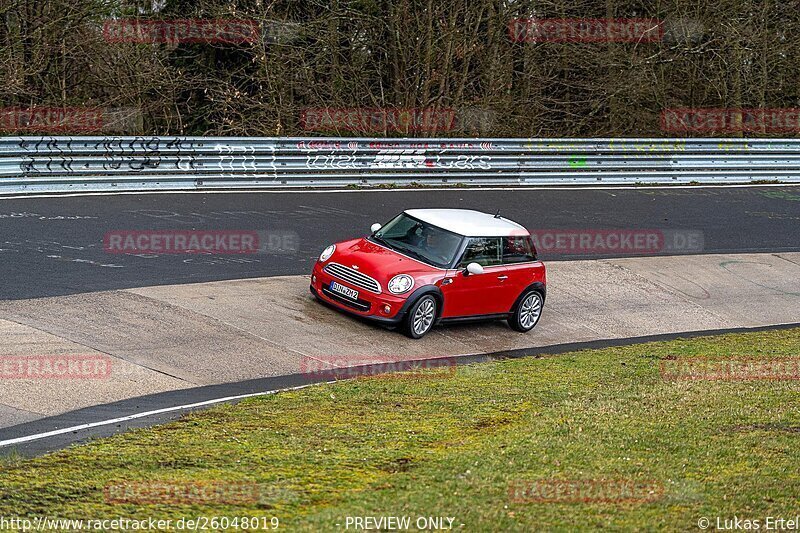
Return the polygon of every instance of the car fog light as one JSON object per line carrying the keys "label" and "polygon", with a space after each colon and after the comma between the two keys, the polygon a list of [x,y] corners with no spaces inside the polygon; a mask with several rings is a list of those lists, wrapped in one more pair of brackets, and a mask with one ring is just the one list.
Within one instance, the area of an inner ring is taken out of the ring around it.
{"label": "car fog light", "polygon": [[391,306],[389,305],[384,305],[383,310],[383,311],[385,314],[389,314],[391,311]]}
{"label": "car fog light", "polygon": [[317,280],[316,275],[312,275],[312,283],[316,283]]}

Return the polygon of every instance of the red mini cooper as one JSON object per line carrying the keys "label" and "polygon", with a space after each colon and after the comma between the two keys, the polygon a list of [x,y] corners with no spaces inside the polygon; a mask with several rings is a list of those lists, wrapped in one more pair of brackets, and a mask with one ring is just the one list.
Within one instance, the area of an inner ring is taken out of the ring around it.
{"label": "red mini cooper", "polygon": [[412,209],[402,213],[383,226],[374,223],[371,236],[332,244],[323,251],[313,269],[310,289],[316,298],[341,310],[391,326],[399,326],[411,338],[421,338],[438,322],[484,319],[505,319],[514,330],[525,332],[531,330],[540,318],[546,294],[546,273],[544,264],[538,260],[529,232],[520,225],[501,217],[472,210],[452,209]]}

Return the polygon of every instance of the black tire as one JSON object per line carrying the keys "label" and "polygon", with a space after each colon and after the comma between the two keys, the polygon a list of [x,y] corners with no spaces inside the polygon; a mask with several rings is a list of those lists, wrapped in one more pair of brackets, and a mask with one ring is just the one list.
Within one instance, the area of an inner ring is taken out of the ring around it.
{"label": "black tire", "polygon": [[535,327],[541,317],[544,301],[541,293],[535,290],[529,290],[520,299],[519,304],[513,314],[508,320],[509,326],[516,331],[524,333],[530,331]]}
{"label": "black tire", "polygon": [[408,311],[404,320],[403,332],[410,338],[418,339],[424,336],[432,329],[437,317],[438,303],[436,298],[429,294],[422,296],[412,304]]}

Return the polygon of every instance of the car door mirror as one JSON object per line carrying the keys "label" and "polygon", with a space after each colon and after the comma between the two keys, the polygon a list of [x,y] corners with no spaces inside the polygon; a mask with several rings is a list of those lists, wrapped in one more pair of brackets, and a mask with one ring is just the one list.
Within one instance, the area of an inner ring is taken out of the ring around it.
{"label": "car door mirror", "polygon": [[483,267],[479,264],[475,262],[472,262],[467,265],[465,270],[465,274],[480,274],[484,273],[484,271]]}
{"label": "car door mirror", "polygon": [[373,234],[382,228],[382,225],[378,223],[375,223],[370,226],[370,229]]}

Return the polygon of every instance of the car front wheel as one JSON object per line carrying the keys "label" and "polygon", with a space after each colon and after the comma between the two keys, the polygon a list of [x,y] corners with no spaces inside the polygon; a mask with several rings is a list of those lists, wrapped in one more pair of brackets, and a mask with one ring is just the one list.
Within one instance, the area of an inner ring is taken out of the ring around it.
{"label": "car front wheel", "polygon": [[405,331],[406,335],[412,338],[417,339],[422,337],[429,332],[432,328],[436,318],[437,308],[437,301],[432,295],[424,295],[412,305],[407,314],[405,321]]}
{"label": "car front wheel", "polygon": [[524,295],[512,317],[508,319],[509,326],[513,329],[520,332],[528,332],[537,324],[541,315],[543,304],[543,300],[541,294],[536,291],[529,291]]}

